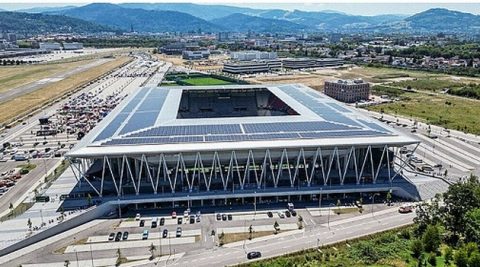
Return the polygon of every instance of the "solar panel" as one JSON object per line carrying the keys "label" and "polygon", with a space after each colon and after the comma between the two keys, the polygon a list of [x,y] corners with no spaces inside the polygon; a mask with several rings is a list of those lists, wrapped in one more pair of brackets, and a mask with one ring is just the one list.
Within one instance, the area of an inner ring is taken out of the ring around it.
{"label": "solar panel", "polygon": [[333,108],[341,112],[349,113],[352,112],[352,111],[336,103],[325,103],[328,105],[332,108]]}
{"label": "solar panel", "polygon": [[378,131],[362,130],[356,130],[352,131],[342,131],[320,132],[313,132],[299,133],[299,135],[303,138],[344,138],[348,137],[365,136],[381,136],[386,135],[385,133],[377,132]]}
{"label": "solar panel", "polygon": [[160,136],[166,136],[189,135],[197,135],[230,134],[241,134],[242,132],[241,128],[239,124],[224,124],[220,125],[199,125],[177,126],[161,126],[146,130],[141,132],[128,135],[128,137],[137,137]]}
{"label": "solar panel", "polygon": [[[345,130],[352,129],[352,127],[345,126],[324,121],[311,121],[309,122],[296,122],[274,123],[258,123],[242,124],[244,129],[246,133],[266,133],[289,132],[299,132],[314,131],[337,130]],[[356,127],[354,128],[360,129]]]}
{"label": "solar panel", "polygon": [[128,114],[129,113],[119,113],[103,130],[95,139],[94,141],[97,141],[109,138],[115,133],[126,118],[127,118]]}
{"label": "solar panel", "polygon": [[159,111],[155,111],[153,112],[137,112],[132,115],[129,119],[127,123],[121,130],[119,134],[123,134],[141,129],[152,126],[155,122],[158,116]]}
{"label": "solar panel", "polygon": [[371,129],[382,132],[391,133],[392,133],[391,131],[386,128],[382,127],[382,126],[372,122],[370,122],[363,120],[358,120],[361,122]]}

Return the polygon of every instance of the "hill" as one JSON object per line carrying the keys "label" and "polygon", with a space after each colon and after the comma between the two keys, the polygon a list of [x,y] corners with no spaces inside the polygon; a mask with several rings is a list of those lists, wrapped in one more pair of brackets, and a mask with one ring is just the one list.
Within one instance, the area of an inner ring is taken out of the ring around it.
{"label": "hill", "polygon": [[62,6],[58,7],[37,7],[29,8],[25,9],[15,10],[16,12],[35,13],[50,13],[59,11],[63,10],[67,10],[73,8],[75,8],[75,6]]}
{"label": "hill", "polygon": [[18,12],[0,12],[0,29],[11,32],[16,32],[26,34],[58,33],[87,33],[110,32],[116,31],[113,28],[104,26],[78,19],[64,16],[39,14],[33,14]]}
{"label": "hill", "polygon": [[125,8],[112,4],[104,4],[96,3],[80,7],[59,11],[58,13],[68,16],[73,17],[100,24],[121,29],[127,31],[132,28],[138,32],[187,32],[201,30],[207,32],[217,31],[223,28],[199,18],[192,16],[188,14],[174,11],[167,11],[149,10],[134,8]]}
{"label": "hill", "polygon": [[263,11],[259,9],[237,7],[224,5],[204,5],[188,3],[125,3],[118,5],[125,8],[133,8],[149,10],[175,11],[189,14],[196,17],[206,20],[210,20],[223,17],[228,16],[232,14],[239,13],[250,15],[257,14]]}
{"label": "hill", "polygon": [[405,19],[405,21],[409,23],[409,27],[414,30],[422,31],[435,32],[480,32],[480,16],[462,12],[439,8],[435,8],[416,14]]}
{"label": "hill", "polygon": [[303,30],[307,30],[307,26],[299,24],[284,20],[264,18],[256,16],[251,16],[243,14],[236,13],[222,18],[211,20],[212,23],[223,26],[231,31],[242,32],[252,31],[253,32],[264,32],[281,33],[298,32]]}

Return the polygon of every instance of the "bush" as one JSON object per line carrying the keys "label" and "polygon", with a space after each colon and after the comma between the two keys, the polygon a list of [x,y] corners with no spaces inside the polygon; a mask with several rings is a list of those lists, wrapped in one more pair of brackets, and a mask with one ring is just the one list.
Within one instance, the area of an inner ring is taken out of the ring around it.
{"label": "bush", "polygon": [[428,257],[428,263],[433,266],[436,266],[437,265],[436,254],[432,252],[431,252]]}
{"label": "bush", "polygon": [[447,246],[445,249],[444,254],[445,263],[448,264],[452,261],[453,257],[453,249],[451,247]]}
{"label": "bush", "polygon": [[419,259],[422,254],[424,250],[422,241],[421,241],[417,239],[415,240],[414,240],[411,246],[412,256],[417,259]]}
{"label": "bush", "polygon": [[427,252],[433,252],[437,251],[440,244],[440,236],[439,231],[437,226],[433,225],[428,225],[422,239],[423,243],[424,249]]}
{"label": "bush", "polygon": [[468,265],[468,256],[466,251],[464,248],[460,248],[455,254],[455,263],[457,267],[467,267]]}

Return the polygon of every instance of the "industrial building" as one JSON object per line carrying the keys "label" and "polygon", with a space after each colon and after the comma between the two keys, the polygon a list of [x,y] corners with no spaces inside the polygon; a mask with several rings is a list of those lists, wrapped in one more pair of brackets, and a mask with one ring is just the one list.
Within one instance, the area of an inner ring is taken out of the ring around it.
{"label": "industrial building", "polygon": [[173,87],[141,87],[128,97],[78,143],[67,155],[79,183],[70,195],[91,194],[94,201],[117,201],[121,204],[155,203],[160,206],[185,205],[217,205],[263,201],[310,200],[318,194],[384,192],[391,191],[405,196],[410,183],[402,177],[398,149],[406,145],[417,144],[417,140],[360,113],[308,87],[298,84],[278,84],[274,85],[248,85]]}
{"label": "industrial building", "polygon": [[208,50],[198,50],[196,51],[186,50],[182,52],[182,58],[188,60],[193,60],[208,59],[210,55],[210,51]]}
{"label": "industrial building", "polygon": [[224,63],[223,72],[235,74],[247,74],[256,73],[269,72],[281,69],[282,65],[280,60],[258,60],[252,61],[230,62]]}
{"label": "industrial building", "polygon": [[291,69],[304,69],[324,67],[332,67],[341,66],[345,63],[343,59],[335,58],[292,58],[290,59],[282,59],[282,63],[284,68]]}
{"label": "industrial building", "polygon": [[361,79],[356,79],[354,80],[345,80],[329,81],[325,81],[324,88],[324,93],[329,96],[339,101],[349,103],[354,103],[363,100],[368,100],[370,93],[370,87],[369,83],[364,81]]}
{"label": "industrial building", "polygon": [[269,60],[276,59],[277,57],[277,52],[272,52],[258,51],[252,50],[250,51],[246,51],[232,52],[230,56],[232,60],[242,61],[261,60]]}
{"label": "industrial building", "polygon": [[69,43],[65,42],[63,44],[63,49],[66,50],[78,50],[83,49],[83,43],[73,42]]}
{"label": "industrial building", "polygon": [[40,42],[39,45],[39,49],[41,50],[45,50],[49,51],[54,50],[61,50],[62,47],[60,43],[54,42]]}

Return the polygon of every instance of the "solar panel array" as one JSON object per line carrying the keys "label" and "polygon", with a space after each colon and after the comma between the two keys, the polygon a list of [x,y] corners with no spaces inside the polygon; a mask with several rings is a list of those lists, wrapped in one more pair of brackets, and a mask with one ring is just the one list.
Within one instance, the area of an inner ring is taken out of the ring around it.
{"label": "solar panel array", "polygon": [[[225,142],[258,141],[332,138],[350,138],[372,136],[384,136],[389,135],[393,133],[377,124],[367,121],[350,119],[348,114],[354,114],[351,110],[334,102],[326,101],[326,98],[317,93],[293,85],[277,87],[282,91],[324,119],[326,121],[303,121],[256,123],[209,124],[203,125],[169,125],[153,127],[164,104],[169,90],[151,89],[145,89],[140,92],[130,101],[110,124],[97,136],[96,140],[108,139],[101,145],[167,144]],[[112,136],[119,131],[119,137]]]}
{"label": "solar panel array", "polygon": [[329,103],[325,104],[323,100],[319,97],[309,97],[313,93],[308,94],[308,91],[304,91],[300,88],[293,85],[289,85],[285,86],[279,86],[278,88],[311,110],[316,114],[328,121],[344,124],[349,126],[353,126],[362,127],[354,120],[349,118],[340,112],[349,112],[351,111],[335,103]]}
{"label": "solar panel array", "polygon": [[352,131],[337,131],[317,132],[287,133],[273,133],[251,134],[215,135],[193,136],[158,137],[130,138],[113,139],[102,144],[106,145],[137,145],[142,144],[146,145],[151,144],[165,144],[188,143],[199,143],[222,142],[258,141],[284,140],[291,139],[306,139],[329,138],[349,138],[355,136],[382,136],[388,134],[367,130],[354,130]]}
{"label": "solar panel array", "polygon": [[168,90],[152,89],[143,99],[143,100],[137,107],[133,114],[129,119],[125,126],[121,130],[119,134],[124,134],[142,129],[144,128],[153,126],[162,108],[166,98],[168,94]]}
{"label": "solar panel array", "polygon": [[311,121],[309,122],[297,122],[275,123],[258,123],[242,124],[244,129],[246,133],[260,133],[283,132],[294,132],[317,131],[345,130],[356,129],[361,129],[357,127],[351,127],[343,125],[335,124],[329,122],[323,121]]}
{"label": "solar panel array", "polygon": [[197,135],[220,134],[242,134],[240,124],[225,124],[223,125],[198,125],[176,126],[162,126],[153,128],[140,132],[128,135],[126,137],[137,137],[160,136],[178,136]]}
{"label": "solar panel array", "polygon": [[371,129],[382,132],[387,133],[392,133],[391,131],[382,126],[372,122],[364,121],[366,120],[361,120],[359,119],[360,123],[361,122]]}

